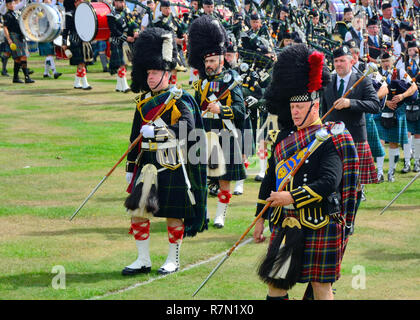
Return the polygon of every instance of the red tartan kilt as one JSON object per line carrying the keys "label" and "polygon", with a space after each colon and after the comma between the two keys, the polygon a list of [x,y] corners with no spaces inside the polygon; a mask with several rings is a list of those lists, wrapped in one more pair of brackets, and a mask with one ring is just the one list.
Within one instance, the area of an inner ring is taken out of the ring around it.
{"label": "red tartan kilt", "polygon": [[[317,230],[313,230],[304,226],[302,228],[304,235],[304,249],[301,273],[298,282],[302,283],[311,282],[332,283],[336,281],[340,278],[341,263],[345,248],[344,237],[343,238],[344,227],[343,225],[330,222],[329,224]],[[281,231],[281,221],[271,235],[270,243]],[[288,213],[282,216],[292,216],[299,219],[297,214],[291,210],[282,209]]]}
{"label": "red tartan kilt", "polygon": [[372,155],[371,150],[367,141],[363,142],[356,142],[355,145],[357,149],[358,154],[360,163],[359,164],[359,184],[365,185],[366,184],[373,184],[377,183],[377,176],[376,169]]}

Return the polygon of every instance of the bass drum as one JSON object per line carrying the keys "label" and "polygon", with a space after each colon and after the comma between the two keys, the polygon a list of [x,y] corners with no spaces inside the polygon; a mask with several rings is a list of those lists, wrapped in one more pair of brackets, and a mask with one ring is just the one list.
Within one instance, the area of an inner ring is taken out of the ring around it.
{"label": "bass drum", "polygon": [[60,34],[64,25],[64,16],[57,8],[41,3],[32,3],[23,9],[22,13],[19,20],[19,25],[22,32],[27,39],[37,42],[51,42]]}
{"label": "bass drum", "polygon": [[103,2],[83,2],[76,8],[74,21],[77,33],[82,41],[89,42],[95,40],[108,40],[110,36],[110,30],[108,25],[107,16],[111,11],[109,5]]}

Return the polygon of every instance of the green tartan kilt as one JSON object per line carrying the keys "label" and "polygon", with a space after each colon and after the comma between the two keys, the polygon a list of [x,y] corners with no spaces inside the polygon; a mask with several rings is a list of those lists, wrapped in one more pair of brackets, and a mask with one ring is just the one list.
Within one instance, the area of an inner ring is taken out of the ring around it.
{"label": "green tartan kilt", "polygon": [[[69,37],[70,41],[70,45],[69,48],[72,53],[72,57],[70,59],[70,65],[78,65],[82,63],[86,63],[85,56],[83,50],[83,41],[77,36],[72,35],[74,36]],[[92,48],[90,45],[86,47],[87,53],[86,51],[87,56],[93,57],[93,53]]]}
{"label": "green tartan kilt", "polygon": [[[416,121],[408,121],[407,119],[407,130],[412,134],[420,134],[420,119]],[[420,98],[418,98],[414,104],[414,105],[419,106],[420,106]]]}
{"label": "green tartan kilt", "polygon": [[391,142],[400,144],[401,146],[408,143],[407,126],[405,111],[406,106],[405,107],[405,103],[396,109],[397,122],[397,126],[388,129],[383,127],[381,123],[381,115],[379,114],[374,116],[375,121],[380,139],[381,139],[387,142]]}
{"label": "green tartan kilt", "polygon": [[13,59],[15,59],[19,57],[26,56],[27,54],[27,46],[26,42],[22,36],[16,33],[12,33],[11,31],[10,36],[10,37],[12,41],[16,46],[16,50],[11,50],[12,55]]}
{"label": "green tartan kilt", "polygon": [[385,156],[385,152],[384,148],[381,143],[377,128],[372,114],[365,113],[366,122],[367,138],[370,149],[371,149],[372,157],[376,158],[377,157],[381,157]]}
{"label": "green tartan kilt", "polygon": [[38,43],[39,55],[42,56],[55,55],[54,47],[53,42],[48,42],[46,43]]}
{"label": "green tartan kilt", "polygon": [[[206,168],[203,164],[194,165],[188,164],[186,168],[191,185],[191,189],[195,197],[196,205],[192,205],[187,192],[187,187],[182,167],[179,167],[174,170],[166,169],[158,173],[158,182],[157,189],[159,208],[158,212],[153,215],[157,217],[184,219],[185,231],[185,236],[193,236],[198,232],[203,231],[206,227],[207,190],[206,185]],[[140,161],[140,165],[137,169],[134,185],[139,177],[142,169],[145,164],[154,164],[158,170],[164,168],[156,161],[156,152],[144,151]]]}
{"label": "green tartan kilt", "polygon": [[219,180],[232,181],[237,181],[241,180],[246,179],[246,174],[244,165],[242,159],[242,151],[239,144],[239,139],[235,139],[232,135],[229,140],[229,148],[223,145],[225,142],[222,137],[218,138],[223,151],[226,162],[226,173],[218,178]]}
{"label": "green tartan kilt", "polygon": [[111,50],[109,65],[110,69],[116,71],[122,66],[126,64],[124,57],[122,46],[122,44],[116,44],[112,42],[110,44],[110,52]]}

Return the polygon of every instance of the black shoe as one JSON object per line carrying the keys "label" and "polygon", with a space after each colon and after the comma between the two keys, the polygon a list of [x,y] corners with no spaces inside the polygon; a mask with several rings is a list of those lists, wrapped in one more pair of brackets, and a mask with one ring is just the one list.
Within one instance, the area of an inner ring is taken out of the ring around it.
{"label": "black shoe", "polygon": [[127,88],[129,89],[127,89],[121,92],[126,93],[127,93],[131,91],[131,89]]}
{"label": "black shoe", "polygon": [[34,71],[30,69],[28,69],[28,75],[30,75],[34,73]]}
{"label": "black shoe", "polygon": [[26,78],[25,79],[25,83],[34,83],[35,81],[28,77]]}
{"label": "black shoe", "polygon": [[13,83],[24,83],[24,81],[18,78],[14,78],[13,81]]}
{"label": "black shoe", "polygon": [[376,183],[383,183],[384,181],[384,175],[379,173],[378,174],[377,178],[378,182]]}
{"label": "black shoe", "polygon": [[44,73],[43,78],[50,78],[50,76],[46,74],[45,75]]}
{"label": "black shoe", "polygon": [[256,175],[255,177],[255,181],[259,182],[263,181],[263,177],[259,176],[261,175]]}
{"label": "black shoe", "polygon": [[83,90],[90,90],[93,88],[90,86],[86,86],[88,87],[82,87]]}
{"label": "black shoe", "polygon": [[6,69],[6,71],[2,71],[1,75],[4,76],[9,77],[10,76],[7,71]]}
{"label": "black shoe", "polygon": [[410,164],[406,162],[404,165],[403,170],[402,168],[401,173],[405,173],[403,174],[410,172],[411,170]]}
{"label": "black shoe", "polygon": [[59,78],[62,74],[63,73],[58,73],[58,72],[54,74],[54,79],[55,79]]}
{"label": "black shoe", "polygon": [[138,269],[133,269],[126,267],[122,270],[122,275],[126,276],[129,275],[143,274],[150,273],[151,269],[151,267],[146,267],[144,266]]}
{"label": "black shoe", "polygon": [[213,226],[218,229],[220,229],[224,227],[224,225],[218,223],[214,223]]}

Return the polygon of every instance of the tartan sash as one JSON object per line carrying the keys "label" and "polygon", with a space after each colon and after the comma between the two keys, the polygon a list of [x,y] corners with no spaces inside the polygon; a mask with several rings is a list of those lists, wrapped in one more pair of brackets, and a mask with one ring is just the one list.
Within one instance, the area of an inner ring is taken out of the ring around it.
{"label": "tartan sash", "polygon": [[[341,214],[348,226],[354,223],[354,219],[356,214],[357,190],[357,184],[359,172],[359,160],[357,150],[350,134],[346,128],[342,133],[335,134],[332,129],[336,123],[332,122],[324,123],[325,127],[331,135],[332,140],[343,164],[342,189],[341,188],[342,204]],[[308,146],[315,138],[315,133],[322,125],[314,125],[304,129],[299,130],[281,141],[276,147],[274,155],[276,158],[277,162],[286,161],[301,150]]]}
{"label": "tartan sash", "polygon": [[142,125],[144,125],[151,121],[159,110],[169,95],[170,94],[168,91],[166,92],[156,96],[152,96],[148,98],[142,100],[137,104],[137,108],[140,113],[142,120]]}
{"label": "tartan sash", "polygon": [[276,190],[279,191],[283,186],[286,181],[284,180],[290,172],[292,172],[300,163],[304,157],[309,151],[314,143],[316,139],[313,139],[308,146],[300,150],[296,151],[294,155],[287,159],[282,161],[277,164],[275,169],[276,177]]}
{"label": "tartan sash", "polygon": [[298,151],[304,148],[314,140],[316,131],[321,128],[321,125],[314,125],[298,131],[289,136],[284,139],[276,146],[275,151],[276,160],[279,162],[288,159],[294,155]]}

